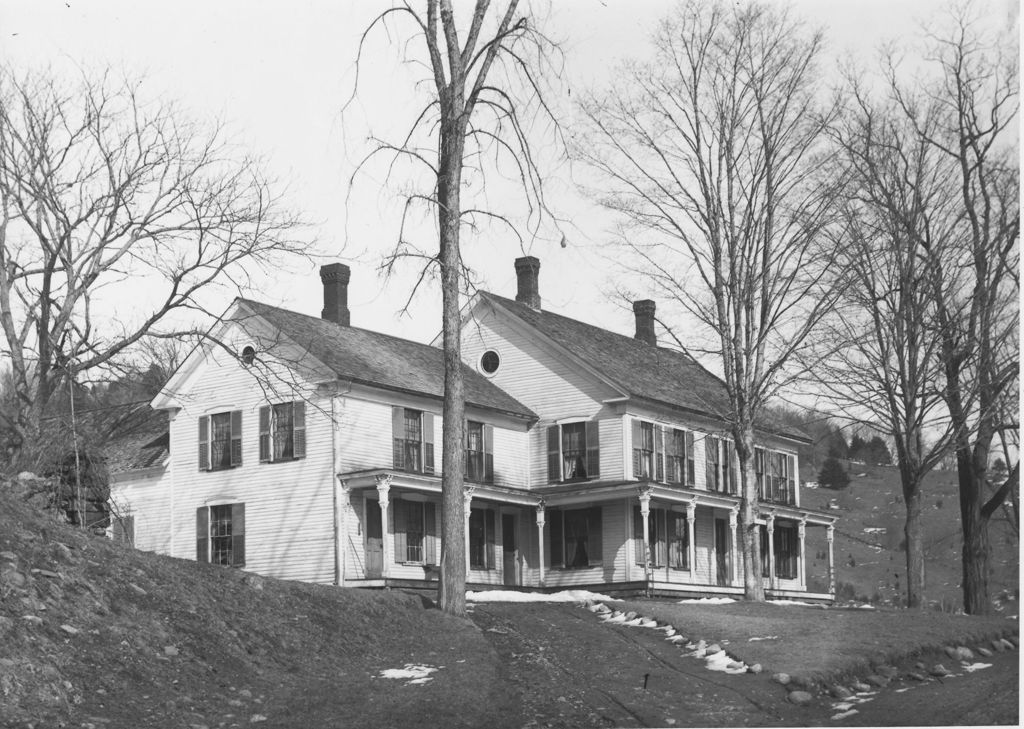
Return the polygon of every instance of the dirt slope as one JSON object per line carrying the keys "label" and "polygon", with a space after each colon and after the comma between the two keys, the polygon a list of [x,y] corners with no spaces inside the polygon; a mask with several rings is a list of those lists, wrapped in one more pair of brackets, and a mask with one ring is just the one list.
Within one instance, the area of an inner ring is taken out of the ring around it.
{"label": "dirt slope", "polygon": [[[366,592],[262,579],[239,571],[138,552],[61,524],[25,500],[20,486],[0,484],[0,727],[225,727],[259,725],[278,727],[337,726],[491,726],[504,701],[496,653],[473,624],[444,617],[415,596],[392,592]],[[437,667],[439,680],[413,685],[404,680],[379,677],[382,670],[400,668],[411,662]],[[465,695],[479,698],[472,703],[458,700]]]}

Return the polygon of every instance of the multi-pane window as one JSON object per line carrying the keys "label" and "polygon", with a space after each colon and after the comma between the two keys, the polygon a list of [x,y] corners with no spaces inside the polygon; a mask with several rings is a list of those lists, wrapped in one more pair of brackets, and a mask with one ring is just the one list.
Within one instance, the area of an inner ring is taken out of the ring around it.
{"label": "multi-pane window", "polygon": [[196,514],[197,561],[240,567],[245,565],[245,505],[240,503],[198,507]]}
{"label": "multi-pane window", "polygon": [[551,566],[569,569],[578,569],[602,563],[602,538],[601,507],[590,508],[565,510],[559,509],[549,510],[547,520],[549,525]]}
{"label": "multi-pane window", "polygon": [[[657,472],[661,472],[660,453],[655,441],[662,435],[662,429],[649,422],[634,420],[632,429],[633,443],[633,474],[634,478],[645,480],[662,480]],[[656,470],[656,458],[659,462]]]}
{"label": "multi-pane window", "polygon": [[470,558],[470,567],[474,569],[490,570],[495,568],[495,511],[491,509],[472,509],[470,513],[469,526]]}
{"label": "multi-pane window", "polygon": [[393,501],[395,553],[394,557],[395,563],[437,564],[436,508],[434,503],[399,499]]}
{"label": "multi-pane window", "polygon": [[678,569],[689,569],[689,532],[686,514],[662,508],[650,508],[648,516],[648,541],[645,550],[642,512],[639,506],[634,506],[633,516],[634,552],[636,564],[643,565],[649,558],[651,567],[662,567],[667,566]]}
{"label": "multi-pane window", "polygon": [[[773,529],[772,540],[772,547],[774,551],[774,565],[776,579],[798,579],[798,556],[799,552],[798,537],[798,531],[796,527],[776,522]],[[766,527],[762,525],[760,534],[761,538],[761,551],[762,573],[764,577],[769,577],[769,559],[768,532]]]}
{"label": "multi-pane window", "polygon": [[788,454],[756,448],[754,457],[755,473],[758,485],[759,498],[765,501],[791,505],[795,504],[796,486],[796,469],[795,458]]}
{"label": "multi-pane window", "polygon": [[667,479],[670,483],[693,487],[695,483],[694,439],[692,432],[676,429],[672,429],[666,432],[665,439],[667,474]]}
{"label": "multi-pane window", "polygon": [[261,407],[259,413],[260,437],[259,445],[261,462],[278,461],[299,459],[305,457],[305,411],[303,402],[290,402]]}
{"label": "multi-pane window", "polygon": [[199,432],[199,470],[220,470],[242,465],[242,443],[241,439],[242,427],[241,411],[232,411],[202,416],[198,419]]}
{"label": "multi-pane window", "polygon": [[466,428],[466,462],[465,479],[472,482],[487,483],[493,482],[493,427],[479,422],[467,421]]}
{"label": "multi-pane window", "polygon": [[408,472],[430,474],[434,474],[434,435],[433,414],[409,408],[395,407],[393,411],[393,448],[394,468]]}
{"label": "multi-pane window", "polygon": [[725,493],[735,493],[735,476],[733,468],[733,446],[731,442],[714,436],[706,436],[705,443],[706,475],[708,490],[717,491]]}
{"label": "multi-pane window", "polygon": [[597,420],[550,426],[548,430],[548,473],[550,481],[593,479],[599,476],[599,441]]}

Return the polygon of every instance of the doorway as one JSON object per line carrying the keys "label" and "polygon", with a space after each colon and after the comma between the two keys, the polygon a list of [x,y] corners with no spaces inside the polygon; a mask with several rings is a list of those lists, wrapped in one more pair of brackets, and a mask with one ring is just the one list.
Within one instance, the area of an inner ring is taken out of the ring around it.
{"label": "doorway", "polygon": [[503,572],[503,582],[505,586],[520,586],[519,564],[516,529],[516,516],[512,514],[502,514]]}
{"label": "doorway", "polygon": [[366,577],[370,579],[378,579],[382,577],[383,567],[383,535],[382,514],[379,502],[375,500],[367,500],[365,512],[366,517],[365,528],[365,555]]}

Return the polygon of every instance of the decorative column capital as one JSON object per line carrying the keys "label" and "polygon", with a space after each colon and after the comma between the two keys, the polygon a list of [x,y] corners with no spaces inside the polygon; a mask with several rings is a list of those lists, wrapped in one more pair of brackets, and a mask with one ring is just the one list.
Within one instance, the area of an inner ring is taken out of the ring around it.
{"label": "decorative column capital", "polygon": [[468,511],[475,491],[476,487],[475,485],[464,485],[463,494],[464,504],[466,511]]}
{"label": "decorative column capital", "polygon": [[392,476],[389,474],[379,474],[375,477],[376,483],[376,488],[380,497],[383,501],[387,501],[392,482]]}
{"label": "decorative column capital", "polygon": [[350,483],[340,474],[336,474],[336,479],[337,477],[339,487],[342,493],[347,494],[351,492],[352,488]]}
{"label": "decorative column capital", "polygon": [[806,518],[802,518],[798,524],[798,535],[800,539],[804,539],[806,535],[806,526],[807,522]]}
{"label": "decorative column capital", "polygon": [[648,486],[643,487],[638,487],[638,497],[640,504],[641,514],[645,517],[649,515],[650,511],[650,503],[652,496],[652,488]]}
{"label": "decorative column capital", "polygon": [[832,543],[834,539],[834,533],[835,529],[834,525],[830,525],[827,527],[826,536],[828,543]]}
{"label": "decorative column capital", "polygon": [[691,499],[687,504],[687,516],[690,521],[694,519],[696,514],[697,504],[696,499]]}
{"label": "decorative column capital", "polygon": [[546,504],[544,499],[540,499],[536,506],[536,525],[541,528],[545,526]]}
{"label": "decorative column capital", "polygon": [[734,529],[738,526],[739,505],[737,504],[730,509],[729,516],[729,526]]}

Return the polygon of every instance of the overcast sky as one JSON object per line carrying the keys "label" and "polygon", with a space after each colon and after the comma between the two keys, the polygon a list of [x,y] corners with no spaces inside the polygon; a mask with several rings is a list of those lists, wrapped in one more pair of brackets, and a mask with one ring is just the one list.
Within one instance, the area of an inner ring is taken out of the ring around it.
{"label": "overcast sky", "polygon": [[[385,284],[377,274],[381,255],[395,244],[398,205],[373,176],[360,178],[351,204],[345,203],[354,162],[364,153],[367,129],[384,134],[414,109],[407,102],[415,70],[400,68],[384,34],[377,37],[365,70],[358,103],[342,117],[341,108],[351,91],[355,54],[360,33],[384,3],[356,2],[178,0],[158,3],[129,0],[0,0],[0,59],[18,68],[49,66],[59,72],[115,64],[132,73],[145,72],[150,93],[177,97],[197,117],[221,117],[253,151],[266,155],[274,175],[287,182],[291,206],[318,224],[311,232],[320,261],[265,283],[260,298],[317,316],[322,305],[317,264],[339,259],[353,266],[350,300],[352,324],[427,342],[440,330],[438,289],[424,289],[409,316],[396,316],[412,285],[411,270]],[[633,316],[605,298],[617,275],[601,248],[607,222],[589,203],[573,194],[569,180],[559,179],[555,207],[574,222],[565,248],[542,240],[525,246],[542,260],[541,293],[545,308],[631,335]],[[645,55],[647,34],[671,3],[648,0],[558,0],[548,12],[548,32],[563,43],[566,89],[603,81],[618,58]],[[880,41],[912,38],[920,22],[941,5],[937,0],[802,0],[791,4],[812,24],[825,26],[828,42],[828,67],[849,54],[867,63]],[[514,296],[513,260],[525,250],[512,237],[493,230],[486,241],[466,241],[478,252],[486,244],[486,256],[473,258],[489,291]],[[982,0],[994,24],[1016,23],[1016,0]]]}

